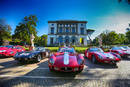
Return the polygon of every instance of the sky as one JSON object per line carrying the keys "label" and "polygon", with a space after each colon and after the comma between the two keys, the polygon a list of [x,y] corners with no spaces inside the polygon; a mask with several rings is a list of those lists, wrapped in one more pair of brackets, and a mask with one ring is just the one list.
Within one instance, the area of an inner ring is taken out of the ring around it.
{"label": "sky", "polygon": [[32,15],[32,14],[37,16],[38,20],[37,27],[38,35],[40,36],[44,34],[48,34],[48,21],[53,20],[79,20],[88,21],[87,25],[87,29],[94,29],[95,31],[92,36],[92,38],[96,37],[97,36],[102,32],[106,30],[110,30],[111,31],[113,30],[117,32],[118,33],[124,33],[127,31],[125,30],[128,26],[128,23],[130,23],[130,6],[129,4],[125,2],[125,0],[120,3],[119,4],[118,0],[0,0],[0,18],[5,19],[7,22],[12,28],[12,34],[13,34],[15,29],[19,22],[21,22],[24,17],[27,16]]}

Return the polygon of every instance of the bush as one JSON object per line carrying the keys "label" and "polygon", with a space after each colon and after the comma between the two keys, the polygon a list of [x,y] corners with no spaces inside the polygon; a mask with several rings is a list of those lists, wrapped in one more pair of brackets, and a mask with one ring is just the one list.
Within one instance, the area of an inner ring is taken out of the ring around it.
{"label": "bush", "polygon": [[59,48],[60,47],[45,47],[48,49],[52,52],[57,52]]}
{"label": "bush", "polygon": [[[74,47],[76,52],[80,53],[84,53],[85,51],[88,47]],[[48,49],[52,52],[57,52],[59,48],[60,47],[45,47]]]}
{"label": "bush", "polygon": [[104,50],[104,52],[109,52],[109,49],[107,48],[102,50]]}
{"label": "bush", "polygon": [[29,47],[27,47],[23,46],[23,48],[27,51],[29,51]]}
{"label": "bush", "polygon": [[88,47],[75,47],[76,52],[80,53],[84,53],[85,51]]}

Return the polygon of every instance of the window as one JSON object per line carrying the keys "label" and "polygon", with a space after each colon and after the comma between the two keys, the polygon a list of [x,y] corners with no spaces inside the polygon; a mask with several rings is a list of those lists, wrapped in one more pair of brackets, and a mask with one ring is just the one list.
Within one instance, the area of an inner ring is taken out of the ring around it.
{"label": "window", "polygon": [[73,29],[72,27],[72,33],[75,33],[76,32],[74,27]]}
{"label": "window", "polygon": [[83,24],[80,25],[83,26]]}
{"label": "window", "polygon": [[54,28],[52,26],[51,30],[51,34],[54,34]]}
{"label": "window", "polygon": [[51,37],[50,40],[50,44],[53,44],[53,37]]}
{"label": "window", "polygon": [[54,26],[54,24],[51,25]]}
{"label": "window", "polygon": [[81,28],[80,31],[81,34],[84,34],[84,28]]}
{"label": "window", "polygon": [[59,31],[59,33],[62,33],[62,28],[60,28]]}
{"label": "window", "polygon": [[69,30],[70,29],[66,28],[66,33],[69,33]]}

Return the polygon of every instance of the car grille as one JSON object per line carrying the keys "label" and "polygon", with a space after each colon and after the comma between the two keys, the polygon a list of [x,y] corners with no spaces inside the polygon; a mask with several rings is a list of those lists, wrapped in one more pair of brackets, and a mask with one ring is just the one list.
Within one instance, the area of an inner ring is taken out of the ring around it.
{"label": "car grille", "polygon": [[61,70],[64,71],[72,71],[72,68],[70,67],[62,67]]}

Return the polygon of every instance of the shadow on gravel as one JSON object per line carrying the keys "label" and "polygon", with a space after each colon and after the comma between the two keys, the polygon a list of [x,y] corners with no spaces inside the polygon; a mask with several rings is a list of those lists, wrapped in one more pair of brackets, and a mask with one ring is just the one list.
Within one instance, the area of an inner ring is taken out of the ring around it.
{"label": "shadow on gravel", "polygon": [[[65,87],[68,86],[77,87],[81,86],[86,87],[122,87],[124,86],[117,85],[115,84],[120,84],[120,82],[117,77],[117,80],[112,80],[108,81],[104,80],[101,80],[99,79],[107,75],[107,73],[103,74],[102,73],[101,75],[99,71],[94,72],[90,72],[90,70],[84,69],[86,70],[82,70],[84,71],[80,73],[71,73],[55,72],[50,72],[48,68],[48,63],[47,61],[43,61],[45,62],[37,63],[38,67],[29,72],[24,75],[20,77],[6,78],[2,78],[0,81],[0,87],[15,87],[13,86],[18,87],[44,87],[49,86],[53,87],[56,86],[54,87],[61,86]],[[93,64],[88,60],[86,60],[85,65],[85,66],[89,66],[88,67],[93,69],[98,68],[109,69],[108,67],[106,68],[106,66],[98,64]],[[89,78],[93,77],[96,79],[75,79],[76,77],[80,77],[85,78],[85,76],[89,77]],[[100,74],[97,77],[96,74]],[[121,81],[126,81],[124,80],[123,80]],[[102,85],[106,84],[105,85],[105,86]],[[128,87],[126,86],[125,86],[123,87]],[[61,77],[63,78],[58,78]],[[18,71],[17,73],[19,73]]]}
{"label": "shadow on gravel", "polygon": [[1,56],[0,55],[0,59],[4,59],[9,58],[11,57]]}
{"label": "shadow on gravel", "polygon": [[127,57],[121,59],[124,61],[130,61],[130,58],[125,58]]}
{"label": "shadow on gravel", "polygon": [[0,68],[0,70],[6,69],[18,66],[19,64],[18,65],[17,61],[13,60],[9,61],[8,61],[0,63],[0,66],[2,66],[2,68]]}

